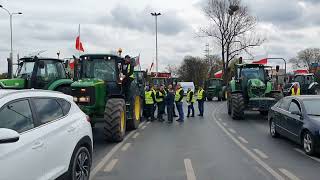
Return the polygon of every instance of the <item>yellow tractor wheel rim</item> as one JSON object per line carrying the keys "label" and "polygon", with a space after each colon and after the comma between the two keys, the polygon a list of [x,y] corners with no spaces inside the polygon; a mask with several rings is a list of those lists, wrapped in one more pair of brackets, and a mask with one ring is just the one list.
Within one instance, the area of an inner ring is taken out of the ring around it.
{"label": "yellow tractor wheel rim", "polygon": [[141,98],[137,97],[135,99],[135,110],[134,108],[135,114],[135,119],[136,121],[140,121],[141,106],[140,99]]}
{"label": "yellow tractor wheel rim", "polygon": [[120,124],[121,122],[120,127],[121,132],[124,132],[125,124],[125,113],[123,110],[121,113],[121,121]]}
{"label": "yellow tractor wheel rim", "polygon": [[228,97],[228,93],[226,91],[225,93],[225,99],[229,98]]}

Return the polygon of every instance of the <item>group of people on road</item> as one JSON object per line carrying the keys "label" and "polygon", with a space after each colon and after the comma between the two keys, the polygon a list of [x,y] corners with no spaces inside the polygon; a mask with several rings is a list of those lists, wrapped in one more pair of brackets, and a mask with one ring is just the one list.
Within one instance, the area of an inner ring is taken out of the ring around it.
{"label": "group of people on road", "polygon": [[[167,112],[167,123],[173,123],[173,118],[178,117],[177,122],[184,122],[184,111],[183,107],[184,91],[180,84],[178,83],[175,88],[171,84],[166,87],[163,85],[158,86],[156,85],[151,87],[146,85],[145,94],[145,101],[144,116],[147,121],[155,121],[155,112],[157,108],[157,119],[160,123],[165,121],[163,117],[165,113],[165,108]],[[204,109],[205,93],[202,87],[199,87],[196,99],[195,94],[189,87],[187,94],[186,101],[188,105],[188,109],[187,118],[195,116],[194,104],[197,98],[198,102],[199,114],[202,117],[204,113]],[[175,112],[175,107],[178,112],[178,116],[177,116]]]}

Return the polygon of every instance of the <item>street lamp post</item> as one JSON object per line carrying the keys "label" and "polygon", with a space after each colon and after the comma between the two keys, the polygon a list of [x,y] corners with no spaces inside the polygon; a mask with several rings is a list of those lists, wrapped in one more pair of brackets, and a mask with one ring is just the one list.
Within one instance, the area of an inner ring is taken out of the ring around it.
{"label": "street lamp post", "polygon": [[157,33],[158,33],[157,17],[161,15],[161,13],[157,13],[155,12],[150,14],[155,17],[155,22],[156,36],[156,72],[158,75],[159,70],[158,72],[159,69],[158,68],[158,39],[157,35],[158,37]]}
{"label": "street lamp post", "polygon": [[9,14],[10,20],[10,57],[8,63],[8,74],[9,78],[12,78],[13,72],[12,74],[13,70],[13,66],[12,68],[13,64],[13,36],[12,19],[13,15],[20,15],[23,13],[19,12],[17,12],[11,13],[8,9],[4,8],[1,4],[0,7],[0,8],[4,10]]}

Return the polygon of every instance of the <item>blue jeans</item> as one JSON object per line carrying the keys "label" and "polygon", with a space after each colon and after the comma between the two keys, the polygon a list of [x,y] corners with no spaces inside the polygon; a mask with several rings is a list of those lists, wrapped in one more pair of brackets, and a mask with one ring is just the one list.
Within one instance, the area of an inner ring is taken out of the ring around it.
{"label": "blue jeans", "polygon": [[194,108],[193,103],[190,103],[190,105],[188,105],[188,111],[187,116],[189,117],[191,111],[191,116],[194,116]]}
{"label": "blue jeans", "polygon": [[200,112],[200,116],[203,116],[204,112],[204,101],[198,101],[198,107]]}
{"label": "blue jeans", "polygon": [[181,102],[176,102],[176,106],[179,114],[179,119],[182,121],[184,121],[184,116],[183,107],[183,103]]}

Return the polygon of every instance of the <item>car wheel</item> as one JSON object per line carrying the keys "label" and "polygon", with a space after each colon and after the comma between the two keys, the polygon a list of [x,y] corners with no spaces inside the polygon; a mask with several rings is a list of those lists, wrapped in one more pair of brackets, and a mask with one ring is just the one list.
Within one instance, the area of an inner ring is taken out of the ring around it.
{"label": "car wheel", "polygon": [[307,131],[306,131],[303,136],[303,146],[305,153],[309,155],[313,155],[314,153],[314,141],[311,133]]}
{"label": "car wheel", "polygon": [[278,137],[279,135],[277,131],[276,130],[276,125],[274,121],[272,120],[270,120],[270,135],[274,138]]}
{"label": "car wheel", "polygon": [[73,180],[79,180],[77,179],[85,180],[89,180],[90,176],[91,162],[92,164],[91,157],[90,153],[87,147],[82,146],[76,150],[72,158],[71,165],[70,179]]}

